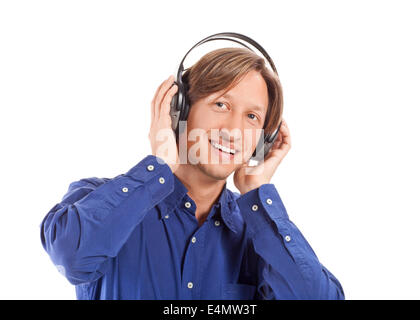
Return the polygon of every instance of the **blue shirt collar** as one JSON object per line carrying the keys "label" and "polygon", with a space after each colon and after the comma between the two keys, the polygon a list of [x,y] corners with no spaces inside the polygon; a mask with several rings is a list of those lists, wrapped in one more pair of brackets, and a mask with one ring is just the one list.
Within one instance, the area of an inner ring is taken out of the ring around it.
{"label": "blue shirt collar", "polygon": [[[216,209],[214,214],[209,218],[216,220],[221,218],[228,228],[235,233],[237,232],[236,228],[233,221],[233,208],[237,205],[234,197],[231,191],[227,187],[226,181],[220,195],[218,199],[215,204]],[[188,190],[174,173],[174,189],[172,193],[167,196],[164,200],[157,205],[159,208],[160,219],[163,219],[167,212],[174,208],[179,206],[181,201],[187,194]]]}

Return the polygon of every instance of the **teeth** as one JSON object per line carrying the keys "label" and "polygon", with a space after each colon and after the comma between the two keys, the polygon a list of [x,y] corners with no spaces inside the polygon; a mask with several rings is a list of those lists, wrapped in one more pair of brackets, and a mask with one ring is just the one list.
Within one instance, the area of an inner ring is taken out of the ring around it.
{"label": "teeth", "polygon": [[215,148],[220,149],[224,152],[229,153],[235,154],[236,151],[227,147],[225,147],[215,142],[211,141],[211,143]]}

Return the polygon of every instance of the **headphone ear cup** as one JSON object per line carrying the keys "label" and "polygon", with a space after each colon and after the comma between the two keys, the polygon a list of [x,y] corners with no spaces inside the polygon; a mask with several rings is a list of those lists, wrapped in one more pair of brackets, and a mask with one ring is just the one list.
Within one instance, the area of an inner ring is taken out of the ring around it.
{"label": "headphone ear cup", "polygon": [[[187,95],[187,91],[185,85],[182,84],[180,88],[181,94],[180,104],[179,109],[180,112],[179,121],[186,121],[188,117],[190,107],[189,105],[189,101]],[[185,126],[182,127],[185,128]],[[179,128],[179,123],[178,126]]]}
{"label": "headphone ear cup", "polygon": [[265,138],[264,145],[264,157],[266,156],[272,147],[276,140],[280,131],[280,126],[281,128],[282,121],[281,121],[277,129],[269,136]]}
{"label": "headphone ear cup", "polygon": [[170,113],[172,125],[172,129],[173,129],[175,133],[178,129],[178,125],[180,117],[180,110],[182,102],[182,95],[181,86],[179,83],[175,82],[177,84],[178,88],[177,92],[174,95],[171,100],[170,107]]}
{"label": "headphone ear cup", "polygon": [[[261,156],[257,156],[256,151],[261,149],[258,149],[264,147],[263,155],[264,159],[266,157],[276,140],[279,133],[281,124],[283,122],[280,122],[280,124],[276,130],[272,134],[264,136],[264,141],[262,141],[261,136],[256,149],[256,150],[255,149],[252,156],[255,160],[259,161],[262,160]],[[262,145],[263,142],[263,146]]]}
{"label": "headphone ear cup", "polygon": [[265,142],[264,145],[264,157],[268,154],[272,147],[276,139],[275,139],[277,136],[277,134],[271,142]]}
{"label": "headphone ear cup", "polygon": [[[185,71],[181,78],[180,82],[180,86],[179,90],[181,94],[181,97],[179,107],[180,112],[179,121],[187,121],[190,109],[190,102],[188,97],[189,85],[189,74],[190,70],[186,70],[188,71]],[[185,126],[183,126],[184,130]]]}
{"label": "headphone ear cup", "polygon": [[252,155],[252,158],[257,161],[258,161],[262,160],[261,153],[261,148],[264,148],[264,150],[263,152],[265,157],[265,145],[264,140],[265,142],[265,136],[262,134],[261,134],[255,150],[254,151]]}
{"label": "headphone ear cup", "polygon": [[[181,128],[179,124],[180,121],[186,121],[188,117],[190,107],[189,106],[189,101],[187,95],[187,91],[184,82],[180,81],[181,82],[175,82],[178,87],[177,93],[173,97],[171,101],[171,105],[170,112],[172,124],[172,128],[174,131],[176,137],[176,141],[178,141],[178,137],[181,132],[182,134]],[[182,129],[186,128],[182,125]]]}

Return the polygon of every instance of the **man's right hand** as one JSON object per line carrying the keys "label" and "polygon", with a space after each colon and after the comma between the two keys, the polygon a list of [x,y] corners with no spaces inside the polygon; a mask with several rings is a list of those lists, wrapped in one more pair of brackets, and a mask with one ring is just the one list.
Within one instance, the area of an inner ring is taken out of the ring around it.
{"label": "man's right hand", "polygon": [[162,83],[158,88],[151,103],[151,125],[149,133],[149,138],[152,150],[152,154],[162,159],[171,169],[173,173],[179,168],[179,158],[176,141],[175,134],[172,129],[172,125],[170,113],[170,105],[172,98],[178,90],[178,86],[174,82],[174,76],[172,75]]}

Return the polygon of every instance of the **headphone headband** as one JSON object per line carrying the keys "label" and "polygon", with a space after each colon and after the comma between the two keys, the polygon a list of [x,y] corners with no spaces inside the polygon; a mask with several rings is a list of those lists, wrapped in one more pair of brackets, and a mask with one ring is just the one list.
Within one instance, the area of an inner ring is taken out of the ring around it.
{"label": "headphone headband", "polygon": [[222,32],[224,33],[219,33],[211,35],[197,42],[194,46],[190,48],[183,58],[178,69],[177,80],[179,81],[182,76],[182,72],[184,71],[184,64],[183,66],[184,61],[190,52],[195,48],[207,42],[215,40],[226,40],[235,42],[247,48],[252,51],[254,51],[249,47],[245,44],[240,41],[233,39],[235,38],[240,39],[248,43],[257,48],[260,52],[266,59],[269,63],[273,71],[278,75],[276,68],[273,61],[263,47],[254,40],[242,34],[231,32]]}

